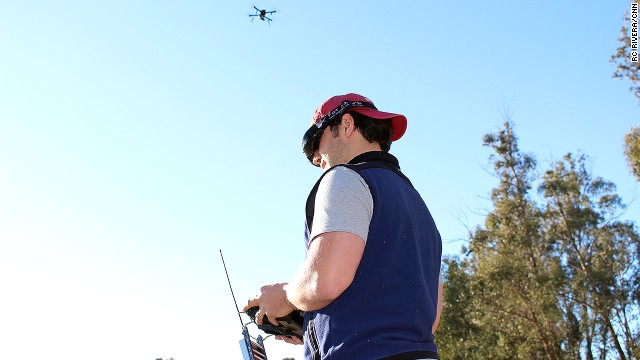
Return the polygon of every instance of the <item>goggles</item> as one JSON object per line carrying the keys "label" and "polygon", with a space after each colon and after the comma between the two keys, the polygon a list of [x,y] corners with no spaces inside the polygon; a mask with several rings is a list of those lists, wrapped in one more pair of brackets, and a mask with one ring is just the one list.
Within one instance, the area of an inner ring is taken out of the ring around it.
{"label": "goggles", "polygon": [[319,149],[320,140],[324,131],[328,126],[333,124],[336,119],[339,119],[342,114],[346,111],[356,107],[363,107],[377,110],[377,108],[371,103],[360,101],[354,101],[344,100],[340,105],[314,123],[305,133],[302,140],[302,145],[303,151],[308,160],[315,166],[319,166],[312,163],[315,152]]}

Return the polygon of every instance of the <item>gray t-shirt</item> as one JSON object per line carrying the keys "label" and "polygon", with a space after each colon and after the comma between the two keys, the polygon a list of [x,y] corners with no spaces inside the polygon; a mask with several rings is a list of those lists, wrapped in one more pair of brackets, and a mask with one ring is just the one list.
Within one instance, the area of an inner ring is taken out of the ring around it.
{"label": "gray t-shirt", "polygon": [[310,238],[313,239],[320,234],[330,232],[348,232],[357,235],[366,242],[373,211],[373,200],[368,186],[362,177],[356,172],[346,167],[340,166],[328,172],[321,181],[316,196],[313,223]]}

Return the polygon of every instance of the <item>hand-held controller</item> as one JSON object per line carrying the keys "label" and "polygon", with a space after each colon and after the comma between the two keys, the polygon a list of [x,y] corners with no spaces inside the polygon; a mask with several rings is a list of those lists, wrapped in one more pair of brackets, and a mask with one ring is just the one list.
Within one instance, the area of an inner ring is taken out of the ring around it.
{"label": "hand-held controller", "polygon": [[[302,329],[304,317],[302,311],[298,310],[294,310],[293,312],[283,317],[277,317],[278,325],[274,325],[268,320],[267,315],[263,316],[263,324],[257,327],[268,334],[284,336],[297,337],[301,339],[303,338],[303,329]],[[255,322],[255,316],[259,309],[260,308],[256,306],[248,309],[245,313]]]}

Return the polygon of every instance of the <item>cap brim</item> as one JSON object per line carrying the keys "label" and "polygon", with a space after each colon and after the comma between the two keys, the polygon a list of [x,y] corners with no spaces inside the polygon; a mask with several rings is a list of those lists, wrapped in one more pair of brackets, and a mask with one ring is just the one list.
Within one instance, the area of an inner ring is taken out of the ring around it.
{"label": "cap brim", "polygon": [[395,141],[401,138],[404,134],[406,130],[407,126],[407,119],[404,115],[398,114],[379,111],[379,110],[361,107],[357,107],[352,109],[349,111],[354,111],[371,118],[386,120],[391,120],[393,130],[392,141]]}

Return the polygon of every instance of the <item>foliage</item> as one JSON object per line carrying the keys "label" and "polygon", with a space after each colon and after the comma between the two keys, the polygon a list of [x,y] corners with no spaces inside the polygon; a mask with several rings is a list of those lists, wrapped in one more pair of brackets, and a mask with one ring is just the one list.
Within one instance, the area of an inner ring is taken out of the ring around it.
{"label": "foliage", "polygon": [[615,184],[593,176],[586,170],[586,156],[576,158],[569,154],[546,172],[540,190],[546,200],[545,220],[547,227],[546,233],[556,244],[555,250],[562,259],[561,265],[567,279],[562,294],[562,299],[571,313],[580,321],[582,336],[587,345],[585,349],[588,359],[594,356],[588,352],[597,349],[589,344],[600,343],[600,348],[617,354],[618,358],[622,359],[631,354],[638,345],[637,322],[628,319],[638,314],[638,301],[639,239],[632,223],[617,221],[617,216],[625,207],[615,192]]}
{"label": "foliage", "polygon": [[475,324],[475,318],[478,314],[472,305],[473,295],[470,284],[471,278],[463,269],[466,265],[462,265],[457,258],[443,258],[445,280],[445,290],[443,294],[443,305],[442,314],[456,314],[456,316],[443,316],[439,325],[436,337],[436,341],[439,347],[439,356],[444,359],[470,359],[483,353],[483,344],[479,341],[480,337],[478,333],[480,329]]}
{"label": "foliage", "polygon": [[640,128],[636,127],[631,129],[629,133],[625,135],[624,140],[624,152],[626,156],[628,164],[632,172],[640,182]]}
{"label": "foliage", "polygon": [[501,131],[484,136],[484,144],[495,152],[490,158],[499,185],[490,193],[493,207],[483,225],[470,232],[468,246],[463,257],[446,258],[443,314],[437,340],[441,357],[449,359],[491,358],[496,359],[554,359],[636,358],[640,347],[639,311],[640,277],[640,238],[633,223],[617,220],[624,207],[615,190],[615,185],[589,173],[587,166],[588,157],[569,154],[542,173],[537,174],[537,164],[533,156],[520,152],[512,124],[507,121]]}
{"label": "foliage", "polygon": [[[619,39],[620,45],[610,59],[617,67],[613,75],[614,78],[626,78],[630,80],[632,85],[630,90],[640,102],[640,62],[631,62],[631,40],[629,34],[629,29],[626,25],[630,23],[630,15],[627,11],[624,16],[624,20]],[[640,128],[635,127],[624,137],[624,152],[632,172],[640,182]]]}
{"label": "foliage", "polygon": [[640,102],[640,80],[639,76],[640,72],[640,62],[631,62],[631,40],[629,34],[629,29],[626,25],[630,23],[630,15],[627,11],[624,16],[624,20],[619,39],[620,45],[617,49],[615,54],[609,60],[617,66],[616,70],[613,75],[614,78],[628,78],[631,82],[630,90]]}

